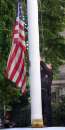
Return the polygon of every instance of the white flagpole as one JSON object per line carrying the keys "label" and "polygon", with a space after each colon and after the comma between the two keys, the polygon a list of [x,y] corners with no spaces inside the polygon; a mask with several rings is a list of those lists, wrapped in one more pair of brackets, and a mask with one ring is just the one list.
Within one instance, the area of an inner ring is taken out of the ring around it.
{"label": "white flagpole", "polygon": [[43,127],[42,113],[41,100],[41,85],[40,70],[40,61],[39,46],[39,35],[38,20],[38,7],[37,0],[27,0],[27,7],[28,23],[28,32],[29,48],[29,52],[30,68],[30,86],[31,86],[30,90],[31,100],[31,121],[32,127]]}

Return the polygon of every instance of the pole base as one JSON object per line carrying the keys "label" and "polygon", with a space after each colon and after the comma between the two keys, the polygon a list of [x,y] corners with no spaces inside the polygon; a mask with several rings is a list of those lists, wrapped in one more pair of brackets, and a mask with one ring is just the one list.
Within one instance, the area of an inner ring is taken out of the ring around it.
{"label": "pole base", "polygon": [[43,120],[41,119],[34,119],[32,122],[32,127],[35,128],[43,128],[44,127],[43,122]]}

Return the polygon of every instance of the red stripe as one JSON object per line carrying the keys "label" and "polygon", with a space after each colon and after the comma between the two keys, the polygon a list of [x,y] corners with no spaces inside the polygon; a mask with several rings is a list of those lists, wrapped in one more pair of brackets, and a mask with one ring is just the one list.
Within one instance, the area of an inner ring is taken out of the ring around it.
{"label": "red stripe", "polygon": [[21,40],[25,41],[25,36],[24,36],[21,34],[19,34],[19,36],[21,39]]}
{"label": "red stripe", "polygon": [[18,85],[22,76],[24,69],[24,61],[21,67],[21,70],[18,77],[16,81],[17,86]]}
{"label": "red stripe", "polygon": [[17,38],[14,39],[14,44],[16,44],[20,47],[21,47],[24,52],[26,51],[26,47],[22,42],[21,40],[21,42],[17,40],[19,39]]}
{"label": "red stripe", "polygon": [[26,75],[25,73],[24,79],[22,85],[22,93],[25,92],[26,88],[26,83],[25,85],[26,81]]}
{"label": "red stripe", "polygon": [[22,30],[24,30],[24,24],[22,25],[23,24],[18,21],[17,20],[15,26],[18,25],[20,26],[18,27]]}
{"label": "red stripe", "polygon": [[24,23],[23,26],[20,22],[19,24],[19,28],[24,31]]}
{"label": "red stripe", "polygon": [[[22,85],[25,75],[26,75],[25,66],[24,67],[24,68],[21,79],[20,80],[21,86],[24,86]],[[23,78],[22,79],[22,77],[23,77]]]}
{"label": "red stripe", "polygon": [[26,47],[23,43],[19,41],[19,45],[25,53],[26,50]]}
{"label": "red stripe", "polygon": [[10,79],[10,80],[14,80],[13,79],[16,73],[17,72],[20,65],[21,60],[22,56],[22,50],[21,53],[15,66],[11,74]]}
{"label": "red stripe", "polygon": [[15,25],[15,26],[19,25],[19,21],[16,20]]}
{"label": "red stripe", "polygon": [[14,30],[14,35],[17,34],[18,34],[18,30]]}
{"label": "red stripe", "polygon": [[7,65],[8,69],[9,70],[14,59],[16,55],[18,48],[18,46],[15,46],[14,50],[12,54],[9,59],[8,66]]}
{"label": "red stripe", "polygon": [[19,44],[18,38],[14,38],[14,44]]}

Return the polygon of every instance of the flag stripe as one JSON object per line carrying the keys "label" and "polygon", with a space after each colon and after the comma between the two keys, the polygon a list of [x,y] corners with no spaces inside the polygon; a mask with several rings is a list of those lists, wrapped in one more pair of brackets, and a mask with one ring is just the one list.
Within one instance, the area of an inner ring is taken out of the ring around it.
{"label": "flag stripe", "polygon": [[8,75],[8,79],[9,79],[14,82],[15,82],[18,88],[19,86],[22,90],[22,92],[24,92],[26,88],[26,72],[24,59],[26,47],[25,44],[25,36],[24,27],[24,23],[22,19],[21,21],[22,16],[21,18],[22,13],[21,6],[21,2],[18,0],[18,8],[17,12],[18,10],[17,14],[15,26],[14,25],[13,32],[12,45],[10,53],[8,58],[7,65]]}
{"label": "flag stripe", "polygon": [[19,36],[21,39],[21,40],[25,41],[25,37],[24,36],[20,34]]}
{"label": "flag stripe", "polygon": [[19,86],[24,86],[22,85],[25,75],[26,75],[26,71],[24,66],[24,70],[21,78],[19,82]]}
{"label": "flag stripe", "polygon": [[17,86],[22,76],[24,69],[24,63],[23,61],[22,68],[16,81]]}
{"label": "flag stripe", "polygon": [[9,70],[9,66],[10,62],[9,64],[10,60],[10,59],[14,51],[15,45],[15,43],[13,47],[13,43],[11,49],[8,59],[7,64],[7,66]]}
{"label": "flag stripe", "polygon": [[18,34],[18,30],[16,28],[14,31],[15,35]]}
{"label": "flag stripe", "polygon": [[21,39],[18,40],[18,38],[15,38],[14,41],[15,44],[17,44],[22,48],[25,53],[26,49],[26,48],[24,44],[25,44],[25,41],[21,41]]}
{"label": "flag stripe", "polygon": [[[19,52],[17,51],[16,55],[13,61],[12,62],[10,68],[8,76],[10,77],[12,72],[17,62],[20,54],[20,51]],[[19,50],[19,49],[18,49]]]}
{"label": "flag stripe", "polygon": [[21,60],[18,70],[17,70],[15,75],[13,79],[14,83],[16,81],[18,77],[21,70],[21,67],[23,63],[23,53],[21,59]]}
{"label": "flag stripe", "polygon": [[20,22],[17,20],[15,26],[19,25],[19,28],[24,31],[24,27],[22,22],[18,23]]}
{"label": "flag stripe", "polygon": [[[16,73],[18,68],[19,68],[19,63],[20,65],[22,55],[20,53],[20,55],[16,64],[15,65],[15,66],[11,74],[10,78],[12,81]],[[22,52],[21,51],[21,53],[22,53]]]}
{"label": "flag stripe", "polygon": [[18,50],[18,46],[15,46],[15,47],[10,57],[9,64],[8,63],[8,68],[9,70],[13,61],[16,56],[17,50]]}

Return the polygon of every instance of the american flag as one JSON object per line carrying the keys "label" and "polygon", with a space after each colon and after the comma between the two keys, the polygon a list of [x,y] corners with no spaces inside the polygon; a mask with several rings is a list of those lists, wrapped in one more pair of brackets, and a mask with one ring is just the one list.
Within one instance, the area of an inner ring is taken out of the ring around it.
{"label": "american flag", "polygon": [[18,0],[18,6],[16,20],[15,25],[13,30],[13,34],[12,45],[8,59],[7,64],[8,79],[9,79],[15,83],[16,83],[16,86],[20,87],[22,91],[22,93],[24,93],[26,89],[26,71],[24,58],[26,49],[25,42],[25,34],[24,27],[24,23],[22,15],[22,9],[21,2],[22,1]]}

